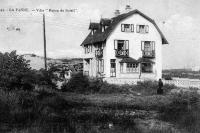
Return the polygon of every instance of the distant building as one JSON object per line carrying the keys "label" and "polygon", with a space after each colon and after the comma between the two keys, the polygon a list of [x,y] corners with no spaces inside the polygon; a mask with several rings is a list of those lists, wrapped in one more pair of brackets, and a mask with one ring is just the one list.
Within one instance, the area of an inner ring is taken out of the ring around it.
{"label": "distant building", "polygon": [[83,72],[90,77],[100,77],[116,79],[146,79],[157,80],[162,77],[162,44],[168,44],[168,42],[163,34],[156,24],[154,20],[150,18],[138,10],[135,10],[116,16],[110,19],[106,19],[102,18],[99,23],[90,23],[89,30],[92,30],[82,43],[81,45],[84,51],[83,64]]}
{"label": "distant building", "polygon": [[194,66],[193,68],[192,66],[192,71],[200,71],[200,66]]}

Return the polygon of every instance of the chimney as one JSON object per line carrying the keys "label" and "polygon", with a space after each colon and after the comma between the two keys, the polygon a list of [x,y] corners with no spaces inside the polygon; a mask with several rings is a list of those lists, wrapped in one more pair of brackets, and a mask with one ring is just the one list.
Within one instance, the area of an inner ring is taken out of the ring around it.
{"label": "chimney", "polygon": [[126,13],[130,12],[132,8],[131,7],[130,5],[126,5],[126,8],[125,9]]}
{"label": "chimney", "polygon": [[114,14],[116,18],[119,14],[120,16],[120,10],[115,10]]}

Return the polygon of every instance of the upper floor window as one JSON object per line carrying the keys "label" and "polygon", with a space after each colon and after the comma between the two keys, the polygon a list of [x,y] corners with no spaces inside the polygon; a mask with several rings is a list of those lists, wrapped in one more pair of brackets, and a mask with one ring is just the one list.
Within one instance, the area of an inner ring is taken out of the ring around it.
{"label": "upper floor window", "polygon": [[134,25],[132,24],[121,24],[121,31],[124,32],[134,32]]}
{"label": "upper floor window", "polygon": [[142,41],[141,48],[143,52],[143,57],[155,57],[155,41]]}
{"label": "upper floor window", "polygon": [[125,57],[129,55],[129,41],[127,40],[115,40],[114,43],[114,47],[116,55],[116,57]]}
{"label": "upper floor window", "polygon": [[92,45],[87,45],[83,48],[85,48],[85,54],[93,52],[92,51]]}
{"label": "upper floor window", "polygon": [[147,25],[138,25],[136,26],[137,32],[138,33],[149,33],[149,26]]}

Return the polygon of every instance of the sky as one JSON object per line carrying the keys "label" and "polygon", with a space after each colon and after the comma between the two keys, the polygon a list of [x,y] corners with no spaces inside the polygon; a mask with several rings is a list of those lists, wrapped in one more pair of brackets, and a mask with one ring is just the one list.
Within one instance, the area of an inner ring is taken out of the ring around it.
{"label": "sky", "polygon": [[[169,42],[169,45],[163,45],[163,69],[176,68],[185,68],[197,66],[200,66],[200,7],[199,9],[200,1],[198,0],[0,0],[0,51],[5,52],[15,50],[20,54],[25,54],[32,53],[43,56],[43,33],[42,16],[43,12],[32,11],[30,10],[37,9],[75,9],[75,12],[66,12],[58,13],[45,11],[46,23],[47,52],[47,56],[52,58],[75,57],[81,57],[83,54],[80,45],[89,32],[88,27],[90,21],[94,22],[98,22],[102,16],[104,18],[109,18],[114,16],[114,11],[119,8],[122,13],[128,3],[131,5],[132,9],[137,9],[144,13],[155,21]],[[9,9],[24,8],[28,8],[29,12],[7,11]],[[2,11],[2,9],[6,9],[6,11]]]}

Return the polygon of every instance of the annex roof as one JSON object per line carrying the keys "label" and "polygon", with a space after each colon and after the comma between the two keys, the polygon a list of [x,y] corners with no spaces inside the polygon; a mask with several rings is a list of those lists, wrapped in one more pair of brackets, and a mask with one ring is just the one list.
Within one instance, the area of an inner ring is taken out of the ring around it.
{"label": "annex roof", "polygon": [[156,63],[150,59],[146,58],[142,58],[142,57],[137,60],[139,63]]}
{"label": "annex roof", "polygon": [[137,63],[139,62],[135,59],[131,57],[126,57],[128,58],[124,58],[119,62],[122,63]]}

